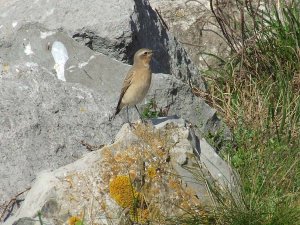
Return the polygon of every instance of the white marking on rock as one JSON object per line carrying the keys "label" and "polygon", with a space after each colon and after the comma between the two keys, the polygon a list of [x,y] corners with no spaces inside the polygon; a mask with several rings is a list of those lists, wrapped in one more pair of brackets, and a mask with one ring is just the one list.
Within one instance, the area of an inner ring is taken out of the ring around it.
{"label": "white marking on rock", "polygon": [[93,55],[91,56],[90,56],[89,60],[85,62],[83,62],[78,64],[78,68],[81,68],[87,65],[88,65],[88,64],[91,60],[95,58],[95,56]]}
{"label": "white marking on rock", "polygon": [[18,22],[16,21],[12,23],[12,27],[15,28],[17,26]]}
{"label": "white marking on rock", "polygon": [[34,62],[26,62],[25,66],[26,65],[28,67],[38,67],[38,64]]}
{"label": "white marking on rock", "polygon": [[0,25],[0,30],[3,26],[4,25]]}
{"label": "white marking on rock", "polygon": [[30,42],[25,46],[24,54],[25,53],[27,55],[31,55],[35,53],[32,51],[32,50]]}
{"label": "white marking on rock", "polygon": [[82,62],[84,63],[80,63],[79,62],[78,67],[81,68],[87,65],[89,63],[87,62]]}
{"label": "white marking on rock", "polygon": [[56,33],[57,32],[51,31],[47,31],[49,32],[40,32],[40,38],[43,39],[47,38],[47,37],[52,35]]}
{"label": "white marking on rock", "polygon": [[56,8],[52,8],[52,9],[46,12],[46,15],[47,17],[53,14],[55,9]]}
{"label": "white marking on rock", "polygon": [[66,69],[69,70],[70,70],[76,67],[77,66],[72,65]]}
{"label": "white marking on rock", "polygon": [[68,59],[69,59],[66,47],[65,48],[64,44],[58,41],[55,41],[52,46],[52,48],[51,52],[55,62],[54,69],[56,70],[58,79],[63,80],[61,81],[66,81],[64,74],[65,69],[65,65]]}

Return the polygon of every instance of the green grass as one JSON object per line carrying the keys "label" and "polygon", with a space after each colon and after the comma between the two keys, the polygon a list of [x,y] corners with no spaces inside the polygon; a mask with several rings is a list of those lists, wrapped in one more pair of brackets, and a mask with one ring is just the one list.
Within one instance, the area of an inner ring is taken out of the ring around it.
{"label": "green grass", "polygon": [[[244,11],[240,14],[242,23],[230,17],[222,18],[228,24],[220,23],[224,31],[233,35],[227,36],[227,40],[231,45],[231,57],[227,59],[221,68],[211,69],[208,74],[212,75],[211,82],[214,86],[213,97],[233,131],[235,142],[234,147],[229,145],[223,155],[239,173],[241,180],[242,193],[244,207],[230,207],[222,209],[223,213],[220,217],[220,224],[286,225],[291,224],[300,224],[300,200],[299,196],[300,186],[300,137],[299,132],[300,102],[299,98],[300,88],[300,67],[299,52],[300,34],[300,4],[292,0],[289,5],[283,3],[279,5],[269,4],[264,11],[254,11],[257,7],[252,3],[241,1],[236,1],[237,6]],[[225,16],[227,14],[221,10],[215,10],[216,14]],[[238,30],[231,31],[235,25]]]}
{"label": "green grass", "polygon": [[300,178],[299,169],[299,144],[294,145],[290,142],[278,141],[279,139],[266,136],[265,133],[259,130],[251,130],[242,126],[235,133],[236,145],[239,146],[235,149],[228,147],[227,152],[224,153],[231,163],[237,170],[241,178],[242,184],[242,194],[245,207],[241,209],[233,207],[233,211],[225,209],[223,214],[227,220],[227,224],[258,224],[256,225],[273,224],[299,224],[300,219],[299,196]]}
{"label": "green grass", "polygon": [[[222,31],[230,52],[228,58],[220,60],[221,66],[212,66],[204,73],[209,84],[211,104],[218,110],[232,130],[235,142],[226,147],[222,152],[222,157],[228,161],[238,172],[241,182],[241,198],[239,202],[233,199],[230,193],[224,193],[211,185],[212,194],[216,201],[216,205],[212,212],[214,219],[210,224],[231,225],[294,225],[300,224],[300,100],[300,2],[291,0],[288,4],[284,1],[267,4],[262,12],[253,1],[247,1],[243,0],[231,1],[233,5],[224,5],[217,7],[220,1],[211,0],[211,8]],[[192,225],[201,224],[194,220],[196,213],[191,212],[191,219],[186,219],[183,224]],[[232,9],[238,9],[236,14],[232,13]]]}
{"label": "green grass", "polygon": [[151,119],[167,115],[167,112],[164,111],[167,109],[158,108],[155,98],[152,98],[149,103],[147,103],[146,107],[143,109],[142,114],[142,118],[145,119]]}

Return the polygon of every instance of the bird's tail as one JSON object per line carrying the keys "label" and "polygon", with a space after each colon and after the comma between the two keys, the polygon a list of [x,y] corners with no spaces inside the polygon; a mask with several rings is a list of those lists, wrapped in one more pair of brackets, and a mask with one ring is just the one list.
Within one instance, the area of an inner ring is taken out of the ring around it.
{"label": "bird's tail", "polygon": [[116,108],[115,113],[111,116],[109,117],[109,121],[112,121],[121,110],[123,107],[121,103],[119,103]]}

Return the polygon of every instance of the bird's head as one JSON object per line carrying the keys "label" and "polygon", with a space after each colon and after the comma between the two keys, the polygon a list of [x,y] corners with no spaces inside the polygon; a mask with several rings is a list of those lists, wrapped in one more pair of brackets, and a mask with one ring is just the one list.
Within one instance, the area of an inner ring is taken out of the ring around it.
{"label": "bird's head", "polygon": [[153,53],[153,51],[151,49],[143,48],[139,50],[135,53],[134,58],[134,64],[143,64],[145,66],[149,66],[149,64],[151,60]]}

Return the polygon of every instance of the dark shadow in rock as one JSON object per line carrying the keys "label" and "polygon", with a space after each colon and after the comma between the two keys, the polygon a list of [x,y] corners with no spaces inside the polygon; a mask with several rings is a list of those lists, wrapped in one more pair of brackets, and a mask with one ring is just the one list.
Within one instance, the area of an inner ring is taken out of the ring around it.
{"label": "dark shadow in rock", "polygon": [[22,218],[12,224],[15,225],[32,225],[36,224],[36,220],[32,219],[33,218],[24,217]]}
{"label": "dark shadow in rock", "polygon": [[160,29],[160,22],[158,17],[155,11],[150,6],[148,1],[140,0],[135,0],[135,11],[138,18],[131,17],[131,27],[134,37],[131,47],[127,48],[127,55],[129,59],[129,63],[132,64],[133,62],[133,56],[136,51],[141,48],[149,48],[155,51],[152,62],[152,71],[155,73],[170,73],[170,56],[165,46],[169,42],[169,38],[166,29]]}
{"label": "dark shadow in rock", "polygon": [[180,118],[176,115],[172,115],[174,116],[160,117],[152,119],[151,120],[152,124],[155,126],[168,120],[177,119],[178,119]]}

